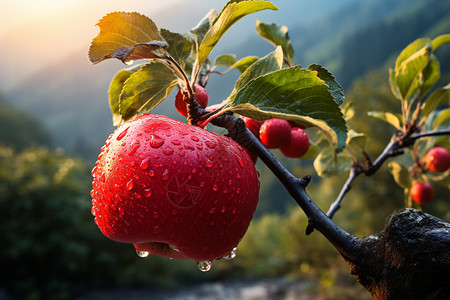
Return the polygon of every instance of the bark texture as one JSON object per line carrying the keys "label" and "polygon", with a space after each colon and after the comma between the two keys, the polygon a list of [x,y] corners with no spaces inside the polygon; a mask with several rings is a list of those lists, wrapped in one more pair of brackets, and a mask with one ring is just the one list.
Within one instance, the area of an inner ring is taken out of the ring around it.
{"label": "bark texture", "polygon": [[450,224],[438,218],[415,209],[403,209],[390,216],[383,231],[378,234],[361,239],[357,249],[358,254],[351,259],[346,258],[351,268],[351,272],[363,286],[367,288],[375,299],[450,299]]}

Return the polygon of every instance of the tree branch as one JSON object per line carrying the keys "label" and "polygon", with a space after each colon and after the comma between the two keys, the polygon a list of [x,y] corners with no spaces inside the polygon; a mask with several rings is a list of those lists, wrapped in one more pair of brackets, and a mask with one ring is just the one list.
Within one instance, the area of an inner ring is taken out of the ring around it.
{"label": "tree branch", "polygon": [[358,164],[352,167],[348,178],[341,190],[336,200],[331,204],[327,214],[331,219],[340,207],[340,205],[344,197],[349,191],[352,183],[359,175],[363,173],[367,176],[373,175],[382,165],[388,158],[403,154],[402,148],[412,145],[418,138],[445,135],[450,135],[450,128],[445,130],[430,131],[411,135],[404,136],[402,132],[398,132],[393,135],[389,143],[368,169],[364,169]]}

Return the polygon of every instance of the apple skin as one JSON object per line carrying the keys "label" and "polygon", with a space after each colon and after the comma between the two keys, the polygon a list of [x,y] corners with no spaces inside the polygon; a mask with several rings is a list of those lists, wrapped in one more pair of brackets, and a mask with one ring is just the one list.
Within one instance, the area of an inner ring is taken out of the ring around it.
{"label": "apple skin", "polygon": [[272,119],[265,120],[261,126],[260,131],[260,139],[263,144],[269,149],[281,148],[289,143],[291,134],[291,126],[287,120],[274,118]]}
{"label": "apple skin", "polygon": [[259,186],[258,175],[253,163],[246,150],[230,138],[162,116],[144,114],[118,128],[108,139],[103,147],[93,170],[92,213],[95,217],[95,222],[103,234],[113,240],[126,243],[133,243],[137,250],[163,256],[200,261],[218,259],[230,253],[237,245],[245,233],[253,216],[258,200]]}
{"label": "apple skin", "polygon": [[260,129],[263,122],[248,117],[242,116],[241,118],[243,119],[246,126],[259,140],[260,137]]}
{"label": "apple skin", "polygon": [[435,192],[433,187],[430,183],[426,182],[417,182],[415,183],[414,183],[411,189],[411,193],[412,199],[416,202],[420,204],[428,204],[428,203],[432,202],[435,196]]}
{"label": "apple skin", "polygon": [[[206,91],[201,85],[197,84],[195,86],[195,92],[194,96],[195,100],[199,103],[202,108],[206,108],[208,103],[209,97],[209,96]],[[187,117],[187,105],[183,98],[184,98],[182,91],[184,90],[180,89],[177,93],[175,99],[175,107],[179,114],[180,114],[185,117]]]}
{"label": "apple skin", "polygon": [[424,158],[425,167],[429,170],[436,173],[445,172],[450,166],[450,153],[446,148],[442,147],[434,147],[428,151]]}

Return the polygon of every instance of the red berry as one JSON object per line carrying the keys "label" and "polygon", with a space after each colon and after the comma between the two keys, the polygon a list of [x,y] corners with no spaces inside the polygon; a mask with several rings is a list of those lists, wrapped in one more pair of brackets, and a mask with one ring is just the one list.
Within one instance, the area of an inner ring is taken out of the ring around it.
{"label": "red berry", "polygon": [[229,254],[242,238],[250,223],[258,200],[259,185],[257,173],[253,163],[246,150],[230,138],[162,116],[145,114],[119,127],[107,140],[93,171],[92,212],[99,228],[107,237],[120,242],[133,243],[137,250],[163,256],[201,261],[217,259]]}
{"label": "red berry", "polygon": [[430,183],[426,182],[417,182],[415,183],[414,183],[411,189],[411,193],[412,199],[416,202],[420,204],[427,204],[431,202],[434,199],[435,195],[434,189],[432,185]]}
{"label": "red berry", "polygon": [[[184,99],[183,90],[186,88],[183,88],[178,91],[175,98],[175,106],[178,112],[182,115],[186,117],[187,117],[187,105]],[[209,95],[208,95],[203,87],[197,84],[195,86],[195,93],[194,97],[198,103],[199,103],[202,108],[206,108],[206,107],[208,103]]]}
{"label": "red berry", "polygon": [[266,147],[270,149],[279,148],[284,146],[288,144],[290,139],[291,133],[291,126],[287,120],[274,118],[273,119],[265,120],[261,126],[260,131],[260,140]]}
{"label": "red berry", "polygon": [[309,144],[309,139],[305,131],[299,127],[292,127],[291,132],[290,142],[285,146],[280,148],[280,151],[287,157],[293,158],[297,158],[301,157],[308,151],[310,143]]}
{"label": "red berry", "polygon": [[428,151],[424,158],[424,162],[427,169],[433,172],[445,172],[450,166],[450,153],[446,148],[442,147],[435,147]]}
{"label": "red berry", "polygon": [[260,128],[262,124],[262,122],[251,118],[242,116],[242,118],[244,121],[246,126],[255,136],[259,138],[260,134]]}

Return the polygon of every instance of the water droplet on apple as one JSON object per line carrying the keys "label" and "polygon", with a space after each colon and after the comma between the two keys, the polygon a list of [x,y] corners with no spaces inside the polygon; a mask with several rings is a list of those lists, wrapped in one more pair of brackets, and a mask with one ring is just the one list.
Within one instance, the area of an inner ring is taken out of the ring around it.
{"label": "water droplet on apple", "polygon": [[166,156],[167,154],[168,156],[173,154],[174,153],[174,149],[170,147],[168,147],[164,149],[163,152]]}
{"label": "water droplet on apple", "polygon": [[140,143],[134,143],[131,148],[129,152],[128,153],[129,156],[133,156],[136,152],[139,147],[140,147]]}
{"label": "water droplet on apple", "polygon": [[129,191],[133,189],[134,185],[133,179],[129,179],[131,180],[126,184],[126,190]]}
{"label": "water droplet on apple", "polygon": [[218,191],[218,189],[219,189],[217,185],[214,185],[213,187],[213,191]]}
{"label": "water droplet on apple", "polygon": [[216,143],[215,143],[211,141],[207,140],[205,143],[209,148],[214,149],[216,147]]}
{"label": "water droplet on apple", "polygon": [[153,228],[153,232],[156,234],[158,234],[162,232],[162,230],[160,226],[156,226]]}
{"label": "water droplet on apple", "polygon": [[229,260],[230,260],[236,257],[237,248],[235,246],[232,251],[227,255],[226,255],[222,258]]}
{"label": "water droplet on apple", "polygon": [[161,147],[164,143],[164,139],[156,135],[152,134],[151,136],[150,134],[150,146],[153,148],[157,148]]}
{"label": "water droplet on apple", "polygon": [[152,191],[149,187],[149,189],[144,189],[144,197],[148,198],[152,195]]}
{"label": "water droplet on apple", "polygon": [[140,165],[140,169],[145,170],[148,168],[149,164],[149,157],[148,157],[144,159],[143,159]]}
{"label": "water droplet on apple", "polygon": [[150,177],[152,177],[156,174],[155,173],[153,170],[148,170],[150,171],[148,173]]}
{"label": "water droplet on apple", "polygon": [[169,170],[167,169],[165,169],[162,175],[162,179],[163,181],[167,181],[169,178]]}
{"label": "water droplet on apple", "polygon": [[144,251],[136,250],[137,255],[140,257],[144,258],[148,256],[149,254],[149,252],[148,251]]}
{"label": "water droplet on apple", "polygon": [[203,272],[207,272],[211,269],[211,265],[212,265],[211,261],[201,261],[197,263],[197,266],[199,270]]}
{"label": "water droplet on apple", "polygon": [[153,217],[154,219],[158,219],[160,215],[159,213],[155,211],[154,213],[153,211]]}
{"label": "water droplet on apple", "polygon": [[205,164],[207,166],[205,167],[211,168],[214,164],[211,160],[207,160]]}
{"label": "water droplet on apple", "polygon": [[129,128],[128,126],[127,128],[122,131],[116,138],[118,141],[122,139],[126,135]]}
{"label": "water droplet on apple", "polygon": [[190,137],[192,141],[198,142],[199,140],[199,138],[197,136],[193,135],[190,136]]}

